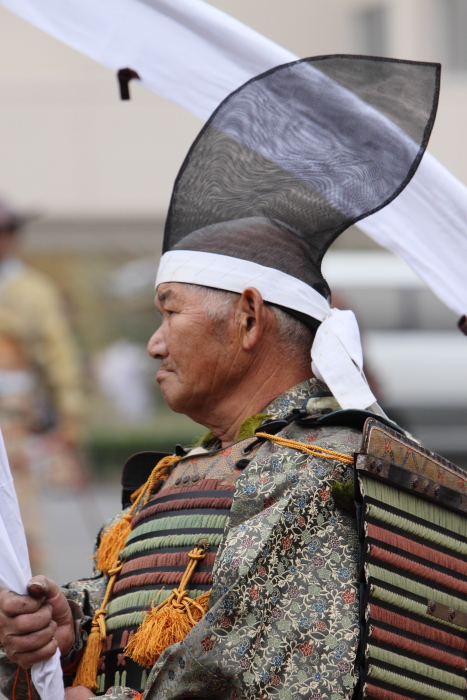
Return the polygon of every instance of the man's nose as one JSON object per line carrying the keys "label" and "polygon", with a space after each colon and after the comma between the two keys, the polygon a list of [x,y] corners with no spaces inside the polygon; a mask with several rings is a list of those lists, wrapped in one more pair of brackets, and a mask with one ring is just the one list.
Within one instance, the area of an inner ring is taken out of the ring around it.
{"label": "man's nose", "polygon": [[161,326],[151,337],[148,343],[147,347],[147,351],[150,356],[155,359],[162,360],[168,356],[168,352],[166,340]]}

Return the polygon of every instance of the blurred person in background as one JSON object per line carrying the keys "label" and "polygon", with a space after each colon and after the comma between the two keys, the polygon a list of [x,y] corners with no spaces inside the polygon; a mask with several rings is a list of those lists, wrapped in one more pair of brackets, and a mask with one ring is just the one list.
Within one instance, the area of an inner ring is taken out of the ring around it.
{"label": "blurred person in background", "polygon": [[136,426],[154,414],[155,406],[155,397],[149,382],[152,368],[150,359],[144,346],[121,337],[99,353],[96,359],[95,368],[96,377],[100,391],[108,398],[117,416],[125,422]]}
{"label": "blurred person in background", "polygon": [[80,452],[83,409],[83,390],[79,357],[64,309],[63,301],[53,281],[39,271],[25,264],[18,256],[20,231],[28,218],[0,201],[0,426],[4,436],[26,533],[33,572],[44,567],[44,559],[40,507],[35,479],[61,487],[76,488],[84,483],[85,473]]}

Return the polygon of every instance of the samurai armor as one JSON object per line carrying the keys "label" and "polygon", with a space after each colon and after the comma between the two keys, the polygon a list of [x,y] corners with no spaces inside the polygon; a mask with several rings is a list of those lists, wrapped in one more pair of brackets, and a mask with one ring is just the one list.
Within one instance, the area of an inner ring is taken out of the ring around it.
{"label": "samurai armor", "polygon": [[467,623],[467,472],[373,418],[368,418],[365,424],[362,449],[355,457],[355,484],[358,528],[361,548],[361,637],[358,657],[360,680],[354,698],[369,700],[456,700],[466,697]]}

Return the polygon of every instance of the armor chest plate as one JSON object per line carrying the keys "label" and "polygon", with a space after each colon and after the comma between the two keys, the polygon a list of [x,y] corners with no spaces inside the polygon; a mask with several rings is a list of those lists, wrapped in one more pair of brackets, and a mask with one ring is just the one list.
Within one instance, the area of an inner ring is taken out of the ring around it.
{"label": "armor chest plate", "polygon": [[209,549],[206,557],[197,567],[190,581],[188,595],[194,599],[212,588],[212,567],[229,517],[237,478],[241,471],[237,464],[242,459],[249,459],[251,455],[245,456],[244,450],[255,438],[248,438],[229,447],[212,453],[203,453],[185,458],[179,463],[163,486],[133,518],[131,532],[121,553],[122,569],[114,586],[112,597],[107,608],[106,625],[108,633],[99,665],[98,693],[102,694],[112,685],[125,685],[137,690],[144,690],[148,671],[124,655],[122,651],[141,622],[149,606],[158,604],[167,598],[180,582],[189,560],[188,553],[202,538],[209,540]]}

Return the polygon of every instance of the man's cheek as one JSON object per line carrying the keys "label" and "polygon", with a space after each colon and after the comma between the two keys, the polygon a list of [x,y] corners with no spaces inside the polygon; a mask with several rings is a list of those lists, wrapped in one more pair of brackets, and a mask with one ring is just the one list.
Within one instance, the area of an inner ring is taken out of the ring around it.
{"label": "man's cheek", "polygon": [[171,392],[171,387],[169,383],[165,381],[160,383],[160,386],[161,392],[165,401],[170,408],[171,406],[171,399],[174,393],[173,390]]}
{"label": "man's cheek", "polygon": [[177,382],[172,382],[164,387],[161,386],[161,391],[167,405],[172,411],[179,412],[183,412],[183,409],[186,405],[186,393],[181,385]]}

